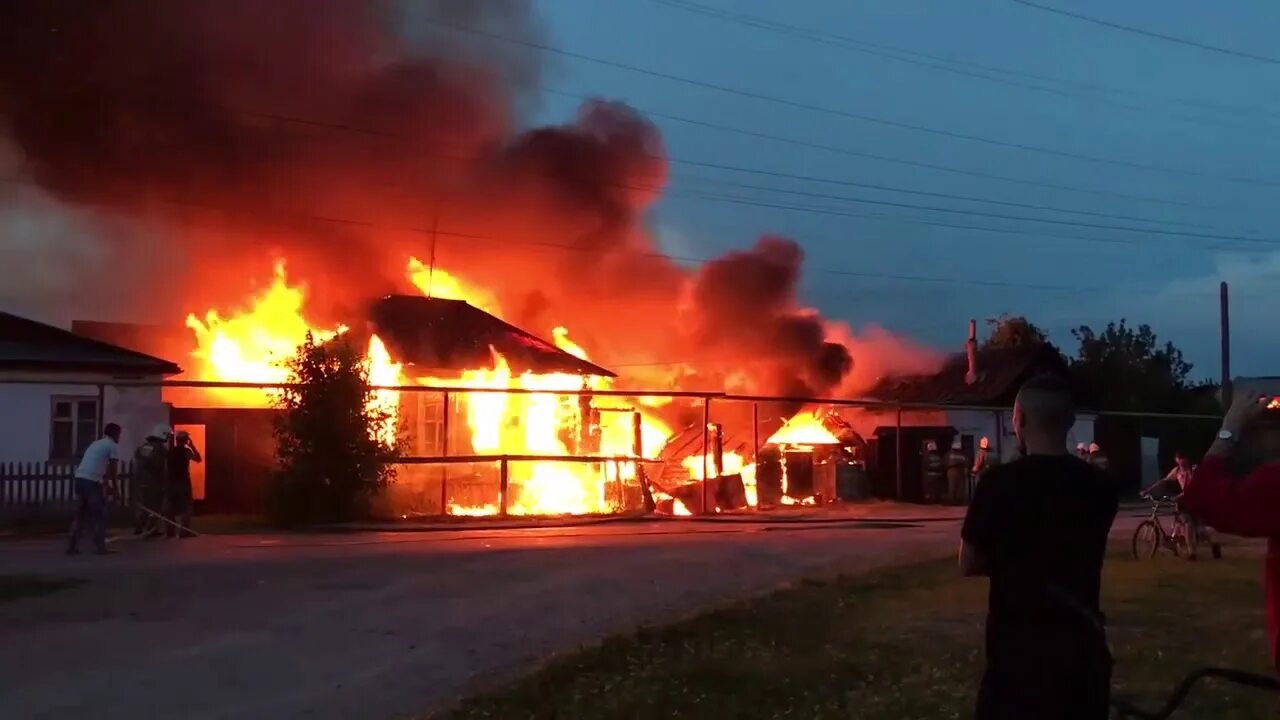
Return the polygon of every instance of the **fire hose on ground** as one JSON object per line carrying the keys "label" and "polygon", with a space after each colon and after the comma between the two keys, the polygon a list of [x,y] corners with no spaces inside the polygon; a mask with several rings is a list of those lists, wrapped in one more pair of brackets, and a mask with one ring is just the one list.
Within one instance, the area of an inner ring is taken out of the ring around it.
{"label": "fire hose on ground", "polygon": [[1115,711],[1117,720],[1166,720],[1179,708],[1197,682],[1206,678],[1219,678],[1237,684],[1274,692],[1280,691],[1280,682],[1273,676],[1263,675],[1234,669],[1205,667],[1193,671],[1180,682],[1164,705],[1158,710],[1152,711],[1139,708],[1127,699],[1113,698],[1111,705]]}
{"label": "fire hose on ground", "polygon": [[200,536],[200,533],[173,520],[141,504],[137,504],[136,508],[161,521],[175,528],[180,533],[187,533],[194,537]]}

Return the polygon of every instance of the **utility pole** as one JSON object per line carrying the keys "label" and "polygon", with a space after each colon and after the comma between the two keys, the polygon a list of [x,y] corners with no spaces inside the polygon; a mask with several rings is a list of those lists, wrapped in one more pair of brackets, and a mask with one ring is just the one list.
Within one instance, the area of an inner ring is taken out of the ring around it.
{"label": "utility pole", "polygon": [[1229,306],[1229,291],[1227,282],[1223,281],[1220,285],[1220,312],[1221,356],[1221,390],[1224,406],[1229,405],[1231,398],[1231,387],[1232,379],[1230,367],[1230,329]]}

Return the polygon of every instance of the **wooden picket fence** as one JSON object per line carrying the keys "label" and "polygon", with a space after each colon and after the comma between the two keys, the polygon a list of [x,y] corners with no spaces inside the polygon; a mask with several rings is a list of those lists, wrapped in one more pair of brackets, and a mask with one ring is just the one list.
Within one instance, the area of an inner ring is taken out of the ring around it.
{"label": "wooden picket fence", "polygon": [[[73,506],[76,502],[74,483],[75,463],[40,462],[0,462],[0,513],[11,514]],[[117,477],[111,486],[115,491],[108,502],[115,505],[128,506],[131,494],[132,463],[121,463]]]}

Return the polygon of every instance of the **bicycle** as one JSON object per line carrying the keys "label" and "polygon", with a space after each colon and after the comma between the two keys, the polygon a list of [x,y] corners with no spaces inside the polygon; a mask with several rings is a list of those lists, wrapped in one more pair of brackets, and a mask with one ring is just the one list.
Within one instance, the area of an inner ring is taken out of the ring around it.
{"label": "bicycle", "polygon": [[[1183,515],[1178,511],[1176,500],[1143,492],[1142,496],[1152,502],[1152,511],[1150,517],[1140,523],[1134,532],[1131,544],[1131,549],[1134,559],[1140,560],[1154,557],[1162,546],[1177,556],[1188,550],[1188,524]],[[1197,544],[1209,544],[1214,559],[1221,559],[1222,553],[1220,544],[1207,539],[1203,532],[1197,538]],[[1172,506],[1174,511],[1171,531],[1167,531],[1163,524],[1161,510],[1167,506]]]}

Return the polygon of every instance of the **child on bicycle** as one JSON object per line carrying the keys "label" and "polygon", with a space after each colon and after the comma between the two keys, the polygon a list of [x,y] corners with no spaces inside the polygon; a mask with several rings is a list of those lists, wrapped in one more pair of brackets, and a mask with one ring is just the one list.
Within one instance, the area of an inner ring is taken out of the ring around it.
{"label": "child on bicycle", "polygon": [[[1181,498],[1192,478],[1196,469],[1184,452],[1178,450],[1175,454],[1175,465],[1166,476],[1142,491],[1142,497],[1156,496],[1176,501]],[[1176,512],[1186,527],[1187,536],[1188,560],[1197,561],[1197,546],[1202,542],[1208,541],[1208,536],[1199,519],[1192,513],[1179,506]]]}

